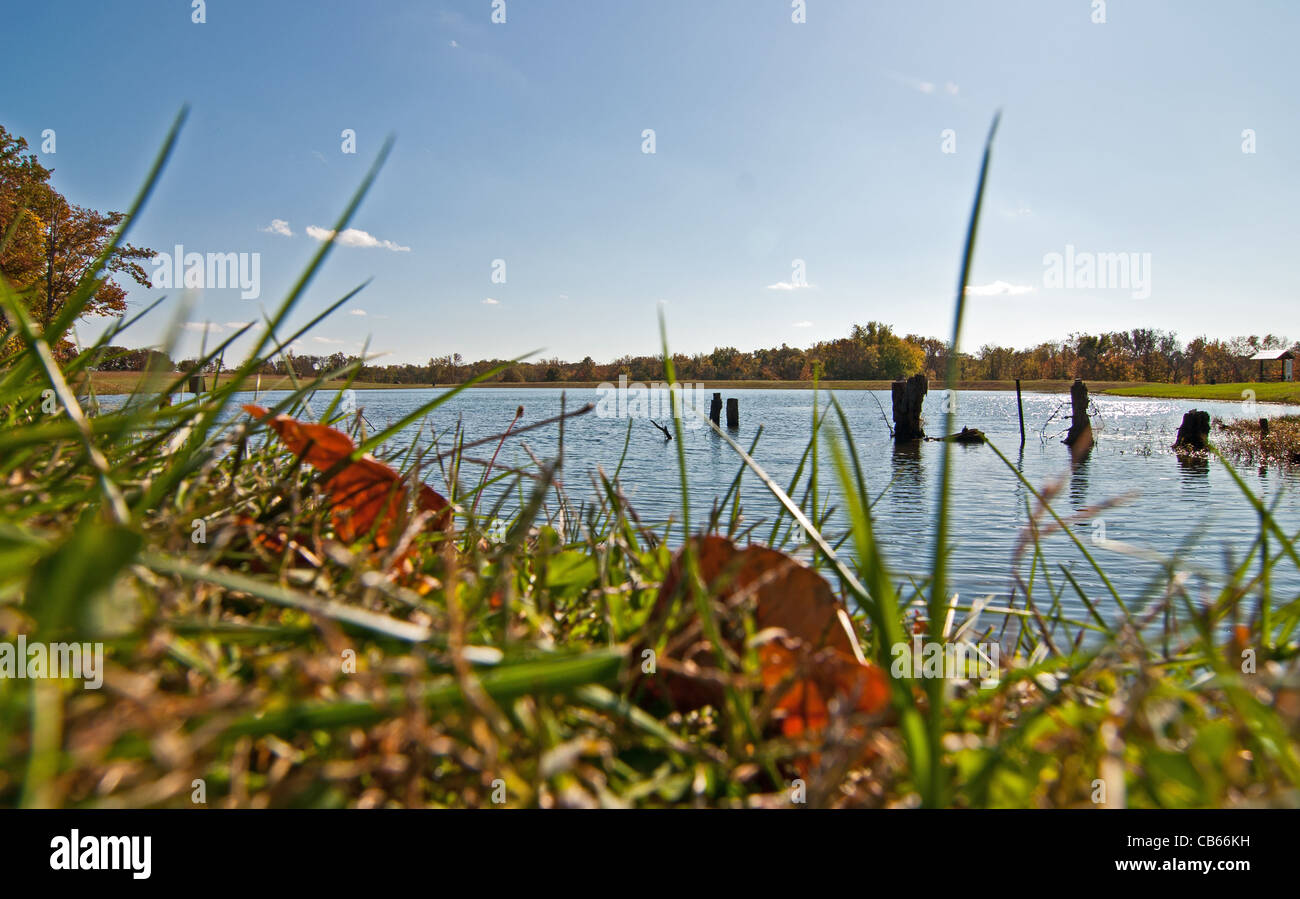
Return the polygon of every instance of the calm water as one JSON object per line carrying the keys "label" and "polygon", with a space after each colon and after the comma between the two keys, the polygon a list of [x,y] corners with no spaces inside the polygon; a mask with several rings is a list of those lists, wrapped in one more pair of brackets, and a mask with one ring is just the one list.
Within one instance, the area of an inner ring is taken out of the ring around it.
{"label": "calm water", "polygon": [[[1227,556],[1244,553],[1257,529],[1257,518],[1218,461],[1180,461],[1169,449],[1183,412],[1196,407],[1228,420],[1247,416],[1240,403],[1095,397],[1097,443],[1089,458],[1071,475],[1067,450],[1060,442],[1066,396],[1026,393],[1023,400],[1028,441],[1021,453],[1014,392],[958,392],[954,423],[982,429],[1036,488],[1066,478],[1054,506],[1062,515],[1133,493],[1125,504],[1103,511],[1106,538],[1169,553],[1183,551],[1191,565],[1221,575]],[[929,442],[896,451],[876,403],[890,407],[889,393],[846,390],[836,396],[849,417],[871,496],[881,495],[874,512],[887,561],[897,577],[928,570],[942,444]],[[989,447],[954,445],[951,582],[964,599],[1010,592],[1010,562],[1027,517],[1025,488]],[[813,394],[803,390],[741,390],[722,393],[740,398],[740,428],[733,435],[746,449],[763,427],[755,458],[784,487],[792,476],[810,434]],[[621,476],[625,491],[644,522],[681,519],[676,450],[648,421],[635,420]],[[446,434],[461,420],[470,440],[502,431],[522,404],[525,424],[559,414],[560,389],[488,389],[466,390],[429,416],[433,429]],[[599,466],[612,475],[623,451],[628,420],[590,414],[566,423],[564,482],[574,503],[593,496],[588,472]],[[741,461],[707,426],[683,431],[694,522],[701,521],[735,476]],[[1276,504],[1277,520],[1289,534],[1300,530],[1300,473],[1248,468],[1241,471],[1253,491]],[[1079,531],[1125,599],[1141,600],[1160,566],[1092,544],[1097,526],[1085,523]],[[435,395],[433,390],[358,390],[355,401],[373,427],[383,428]],[[1068,539],[1058,534],[1044,542],[1054,584],[1065,584],[1056,563],[1066,564],[1094,598],[1103,594],[1095,574]],[[776,503],[753,475],[746,474],[740,495],[745,524],[766,519],[753,533],[766,542]],[[551,426],[508,441],[499,459],[509,464],[529,465],[521,440],[541,459],[556,456],[558,428]],[[1274,574],[1274,591],[1290,598],[1300,592],[1300,578],[1289,564]],[[936,390],[926,400],[928,433],[940,431],[946,391]],[[596,390],[567,390],[568,409],[597,400]],[[1300,413],[1300,407],[1261,406],[1254,416]],[[1067,585],[1066,607],[1084,613]],[[823,490],[831,484],[831,468],[823,467]],[[487,459],[491,445],[471,453]],[[1040,576],[1034,593],[1042,598]]]}

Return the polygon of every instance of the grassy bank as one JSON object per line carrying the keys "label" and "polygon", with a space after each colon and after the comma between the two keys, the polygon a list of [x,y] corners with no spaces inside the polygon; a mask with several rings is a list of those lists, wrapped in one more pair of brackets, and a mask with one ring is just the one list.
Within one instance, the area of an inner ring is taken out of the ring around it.
{"label": "grassy bank", "polygon": [[[1297,540],[1240,481],[1241,501],[1258,510],[1259,533],[1221,567],[1181,555],[1167,559],[1142,595],[1120,595],[1080,531],[1092,515],[1054,508],[1067,479],[1035,486],[991,443],[1030,513],[1021,553],[1003,563],[1015,594],[1005,607],[962,594],[946,573],[947,545],[963,519],[947,498],[949,444],[942,445],[936,552],[904,576],[877,544],[872,504],[889,485],[866,482],[841,410],[819,394],[795,477],[777,485],[734,443],[736,476],[707,519],[691,518],[687,495],[673,523],[644,522],[621,490],[621,472],[563,471],[565,479],[590,478],[599,498],[579,511],[560,477],[564,444],[523,470],[497,467],[495,451],[539,423],[507,418],[488,442],[435,441],[419,424],[449,396],[437,395],[379,434],[314,403],[322,421],[305,423],[305,398],[328,383],[349,384],[352,367],[298,385],[272,409],[229,417],[235,392],[253,388],[251,372],[303,335],[284,326],[331,245],[326,242],[260,334],[241,370],[201,396],[161,408],[156,396],[89,418],[71,390],[96,349],[59,368],[48,349],[79,313],[74,307],[41,332],[30,324],[22,300],[0,284],[0,303],[20,346],[0,363],[0,630],[7,640],[102,642],[106,654],[100,690],[73,679],[0,678],[0,806],[731,807],[1211,806],[1300,803],[1300,708],[1296,707],[1299,600],[1275,585],[1298,568]],[[894,664],[914,636],[930,644],[999,646],[992,678],[963,667],[924,678]],[[783,511],[760,527],[741,519],[736,490],[744,479],[764,485]],[[1050,563],[1039,542],[1052,532],[1071,540],[1074,565]],[[1089,593],[1073,574],[1077,565],[1094,570],[1103,589]],[[574,408],[561,426],[571,434],[588,410]],[[791,561],[795,548],[812,549],[810,568]],[[1089,614],[1064,612],[1066,596],[1078,598]],[[674,443],[685,495],[685,450]],[[332,230],[344,230],[360,194]],[[833,509],[849,524],[832,531]]]}
{"label": "grassy bank", "polygon": [[1117,395],[1193,400],[1198,399],[1233,401],[1241,402],[1251,395],[1246,391],[1253,391],[1256,402],[1300,404],[1300,383],[1292,382],[1247,383],[1216,384],[1215,385],[1155,384],[1128,384],[1099,388],[1105,392]]}

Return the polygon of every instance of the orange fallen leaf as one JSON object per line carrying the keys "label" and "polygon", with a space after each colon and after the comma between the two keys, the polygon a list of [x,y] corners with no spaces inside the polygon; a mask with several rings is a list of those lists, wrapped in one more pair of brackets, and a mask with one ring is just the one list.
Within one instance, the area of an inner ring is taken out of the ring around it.
{"label": "orange fallen leaf", "polygon": [[[773,711],[786,737],[817,733],[830,722],[829,702],[835,698],[860,713],[878,714],[888,706],[891,691],[884,671],[865,661],[849,617],[823,577],[781,552],[757,544],[739,550],[727,539],[713,536],[694,539],[698,570],[711,596],[731,608],[745,600],[753,601],[755,625],[760,631],[778,627],[786,636],[764,642],[759,651],[761,679],[765,690],[778,692]],[[678,709],[722,704],[723,690],[717,679],[666,672],[642,681],[653,690],[661,686]],[[686,646],[674,660],[707,672],[717,668],[713,650],[701,633],[697,639],[692,632],[693,616],[676,633],[685,635]],[[679,551],[660,590],[650,622],[662,625],[684,576],[684,558]],[[735,622],[719,622],[725,639],[739,653],[745,635]],[[669,639],[670,655],[676,641]]]}
{"label": "orange fallen leaf", "polygon": [[[374,531],[374,544],[383,549],[400,536],[401,519],[410,498],[410,486],[398,472],[368,454],[354,460],[349,460],[356,448],[349,435],[328,426],[304,422],[282,414],[271,417],[265,408],[251,404],[243,406],[244,411],[271,427],[289,449],[315,468],[325,472],[339,469],[322,484],[331,499],[331,520],[339,538],[350,543]],[[427,485],[419,484],[416,495],[416,507],[419,511],[436,513],[431,526],[438,530],[450,530],[452,520],[449,502]]]}
{"label": "orange fallen leaf", "polygon": [[773,640],[760,650],[761,675],[764,686],[769,692],[778,689],[789,678],[793,678],[788,689],[780,695],[775,705],[774,717],[780,720],[783,736],[797,737],[806,733],[815,734],[827,726],[830,720],[828,696],[844,700],[854,711],[877,715],[889,705],[890,687],[884,671],[875,665],[861,663],[832,648],[802,655]]}

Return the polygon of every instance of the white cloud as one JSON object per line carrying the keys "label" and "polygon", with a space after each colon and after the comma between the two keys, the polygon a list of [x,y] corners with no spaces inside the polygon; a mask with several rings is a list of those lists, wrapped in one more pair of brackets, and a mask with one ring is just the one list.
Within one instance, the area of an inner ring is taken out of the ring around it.
{"label": "white cloud", "polygon": [[1025,294],[1033,292],[1035,288],[1031,285],[1017,285],[1000,280],[987,285],[967,285],[965,294],[975,296],[990,296],[1007,295],[1012,296]]}
{"label": "white cloud", "polygon": [[457,48],[460,46],[457,41],[453,40],[448,44],[452,48]]}
{"label": "white cloud", "polygon": [[488,298],[483,299],[481,304],[488,305],[499,305],[499,301],[493,298]]}
{"label": "white cloud", "polygon": [[778,282],[773,284],[767,285],[766,289],[788,291],[803,289],[809,289],[812,285],[806,283]]}
{"label": "white cloud", "polygon": [[[934,95],[938,90],[938,85],[934,82],[917,78],[896,72],[889,72],[888,77],[897,83],[917,92],[927,95]],[[948,81],[943,84],[943,90],[948,96],[955,97],[959,94],[959,86],[954,82]]]}
{"label": "white cloud", "polygon": [[201,333],[207,331],[216,332],[220,332],[224,330],[222,326],[214,323],[206,322],[186,322],[181,326],[186,330]]}
{"label": "white cloud", "polygon": [[249,322],[231,321],[233,322],[226,322],[225,327],[233,331],[236,331],[250,324]]}
{"label": "white cloud", "polygon": [[336,238],[333,230],[327,229],[312,225],[306,228],[306,232],[310,237],[323,242],[333,238],[335,243],[345,246],[365,248],[382,248],[397,252],[409,252],[411,247],[399,245],[389,240],[381,240],[362,230],[353,228],[345,229]]}
{"label": "white cloud", "polygon": [[264,232],[277,234],[288,237],[292,237],[293,235],[288,222],[285,220],[276,218],[272,220],[269,226],[258,229]]}
{"label": "white cloud", "polygon": [[791,326],[798,328],[805,328],[812,327],[813,322],[805,320],[803,321],[796,322]]}
{"label": "white cloud", "polygon": [[345,341],[341,339],[335,339],[318,336],[312,336],[314,341],[325,344],[344,344]]}
{"label": "white cloud", "polygon": [[368,313],[364,309],[355,308],[348,311],[350,315],[359,316],[366,316]]}

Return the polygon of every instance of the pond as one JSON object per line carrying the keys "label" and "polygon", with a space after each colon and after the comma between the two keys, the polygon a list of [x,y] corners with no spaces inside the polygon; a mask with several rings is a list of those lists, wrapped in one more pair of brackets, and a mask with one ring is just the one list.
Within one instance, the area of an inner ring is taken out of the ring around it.
{"label": "pond", "polygon": [[[1240,403],[1096,396],[1093,422],[1097,443],[1087,459],[1071,472],[1068,451],[1060,442],[1069,413],[1066,395],[1025,393],[1023,406],[1028,439],[1021,451],[1015,391],[959,391],[951,401],[943,389],[931,391],[925,405],[927,434],[941,431],[944,403],[955,404],[954,426],[979,428],[1036,489],[1059,483],[1053,506],[1063,517],[1114,501],[1077,530],[1123,597],[1140,602],[1162,570],[1160,563],[1118,550],[1111,541],[1184,557],[1184,567],[1220,578],[1229,559],[1239,559],[1258,532],[1258,516],[1217,459],[1182,459],[1169,449],[1184,411],[1197,407],[1225,420],[1300,413],[1300,408],[1267,404],[1249,410]],[[934,441],[895,448],[881,410],[891,408],[887,391],[845,391],[834,394],[847,414],[874,506],[878,538],[895,579],[928,572],[943,445]],[[1003,600],[1012,588],[1012,562],[1027,521],[1029,492],[990,446],[953,445],[950,587],[966,601],[989,594]],[[677,450],[647,419],[634,419],[628,439],[628,419],[591,413],[565,423],[563,481],[574,504],[594,498],[590,473],[599,466],[612,475],[626,450],[619,478],[642,522],[659,524],[682,517]],[[754,389],[721,392],[739,399],[740,427],[731,433],[746,450],[763,427],[754,458],[783,487],[789,483],[810,437],[814,393],[810,390]],[[462,391],[430,414],[429,423],[445,436],[461,421],[469,440],[502,432],[523,405],[522,426],[560,413],[561,388],[485,388]],[[707,518],[714,500],[725,493],[742,463],[736,453],[705,425],[682,429],[694,526]],[[1288,534],[1300,532],[1300,470],[1239,468],[1251,490],[1275,506],[1276,519]],[[435,396],[433,389],[357,390],[356,403],[371,426],[382,429]],[[1093,599],[1105,593],[1099,578],[1069,538],[1057,532],[1041,544],[1055,588],[1067,583],[1058,566],[1066,565]],[[740,487],[743,527],[759,522],[754,538],[766,542],[778,504],[754,475],[747,472]],[[507,441],[498,461],[527,468],[531,464],[523,443],[540,459],[555,458],[560,431],[552,425]],[[1291,598],[1300,593],[1300,578],[1291,564],[1274,569],[1274,594]],[[594,389],[567,389],[569,410],[600,399]],[[836,487],[823,440],[822,493]],[[1078,616],[1086,612],[1067,584],[1062,604]],[[482,468],[470,467],[462,485],[475,485]],[[837,515],[828,531],[843,533],[845,520]],[[487,459],[494,446],[476,448],[471,455]],[[258,399],[269,406],[279,394],[270,391]],[[830,505],[844,507],[834,488]],[[438,473],[429,473],[429,481],[441,489]]]}

